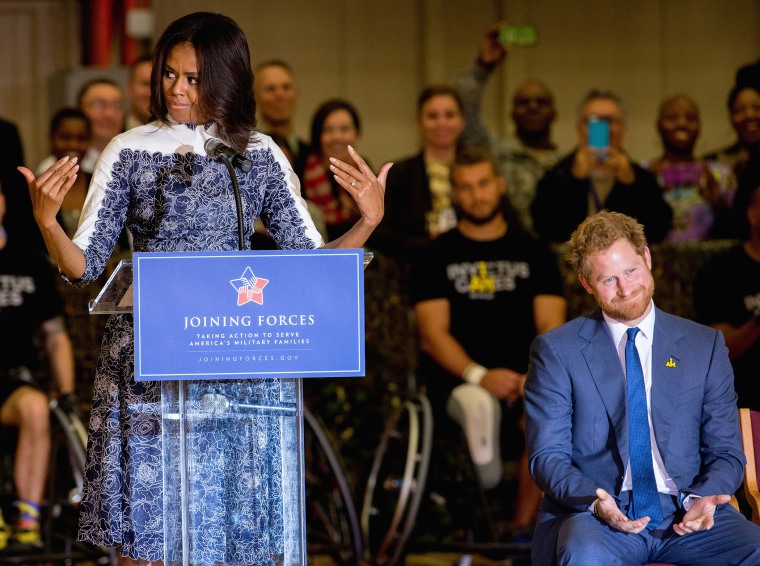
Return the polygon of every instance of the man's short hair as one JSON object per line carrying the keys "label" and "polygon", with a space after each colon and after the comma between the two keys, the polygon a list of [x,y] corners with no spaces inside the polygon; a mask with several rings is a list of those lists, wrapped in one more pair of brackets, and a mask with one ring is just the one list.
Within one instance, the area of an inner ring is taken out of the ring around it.
{"label": "man's short hair", "polygon": [[584,110],[586,105],[593,100],[601,99],[613,101],[615,103],[619,106],[623,115],[625,115],[624,108],[621,97],[612,91],[610,90],[600,89],[594,88],[587,93],[581,100],[577,112],[579,122],[584,119]]}
{"label": "man's short hair", "polygon": [[619,240],[624,239],[628,241],[638,255],[643,256],[647,243],[643,226],[633,218],[621,213],[603,210],[585,219],[571,235],[568,243],[565,257],[571,267],[586,278],[590,276],[589,258],[592,254],[606,250]]}
{"label": "man's short hair", "polygon": [[697,118],[699,122],[699,107],[695,100],[690,96],[684,93],[676,93],[664,99],[660,104],[658,110],[658,117],[657,119],[658,123],[662,120],[665,110],[677,101],[683,101],[694,107],[697,113]]}
{"label": "man's short hair", "polygon": [[129,67],[130,71],[130,81],[134,79],[135,73],[137,68],[142,64],[147,63],[152,65],[152,54],[148,53],[144,53],[136,58]]}
{"label": "man's short hair", "polygon": [[475,165],[482,163],[489,163],[496,177],[500,175],[498,164],[493,154],[486,148],[479,146],[467,146],[457,151],[454,162],[451,167],[450,172],[450,182],[454,187],[454,174],[457,168],[463,166]]}
{"label": "man's short hair", "polygon": [[77,105],[81,108],[83,99],[87,92],[90,88],[96,85],[102,84],[106,84],[112,86],[116,88],[121,92],[121,86],[115,81],[107,77],[100,77],[89,80],[79,89],[77,96]]}
{"label": "man's short hair", "polygon": [[283,60],[279,59],[268,59],[257,64],[254,69],[254,74],[258,73],[262,70],[269,67],[279,67],[285,70],[292,76],[294,75],[293,69],[288,63]]}
{"label": "man's short hair", "polygon": [[547,84],[540,79],[534,78],[530,78],[525,80],[513,91],[512,95],[512,99],[513,105],[518,94],[522,90],[529,85],[535,85],[540,86],[540,88],[544,89],[549,98],[550,102],[553,108],[555,103],[555,99],[554,94]]}

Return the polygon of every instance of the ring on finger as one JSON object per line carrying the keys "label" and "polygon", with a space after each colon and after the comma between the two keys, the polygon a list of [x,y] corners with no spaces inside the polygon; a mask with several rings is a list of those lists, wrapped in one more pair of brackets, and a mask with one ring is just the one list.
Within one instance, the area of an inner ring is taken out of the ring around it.
{"label": "ring on finger", "polygon": [[351,176],[351,181],[350,185],[353,187],[355,187],[356,183],[356,179],[352,177]]}

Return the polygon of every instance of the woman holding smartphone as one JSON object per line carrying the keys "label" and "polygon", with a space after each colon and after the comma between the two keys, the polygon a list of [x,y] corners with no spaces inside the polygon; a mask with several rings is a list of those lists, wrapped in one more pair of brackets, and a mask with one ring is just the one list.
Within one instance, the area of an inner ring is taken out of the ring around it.
{"label": "woman holding smartphone", "polygon": [[728,236],[727,217],[736,187],[736,179],[730,167],[716,161],[695,158],[694,150],[700,131],[699,111],[695,102],[687,95],[678,94],[665,99],[660,107],[657,123],[657,128],[663,144],[663,155],[643,165],[655,174],[665,199],[673,210],[673,226],[664,241],[685,242]]}

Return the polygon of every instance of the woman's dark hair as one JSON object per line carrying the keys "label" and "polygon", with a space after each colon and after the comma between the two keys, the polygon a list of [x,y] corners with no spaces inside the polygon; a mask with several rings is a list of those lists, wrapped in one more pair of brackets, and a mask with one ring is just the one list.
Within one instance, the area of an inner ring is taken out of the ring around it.
{"label": "woman's dark hair", "polygon": [[311,144],[313,151],[321,153],[321,145],[320,140],[325,121],[330,114],[338,110],[344,110],[348,112],[358,133],[361,132],[359,115],[353,105],[346,101],[341,99],[331,99],[319,106],[315,112],[311,122]]}
{"label": "woman's dark hair", "polygon": [[743,86],[749,86],[760,92],[760,59],[759,59],[753,63],[741,66],[737,71],[735,78],[736,85]]}
{"label": "woman's dark hair", "polygon": [[168,55],[171,49],[178,45],[189,43],[195,51],[199,68],[198,87],[199,97],[198,106],[203,115],[217,123],[220,137],[233,148],[241,152],[247,147],[256,124],[253,81],[248,44],[244,33],[233,20],[223,15],[205,12],[196,12],[177,19],[168,26],[159,39],[154,49],[151,79],[152,84],[150,111],[162,123],[167,123],[169,118],[162,86],[162,80]]}
{"label": "woman's dark hair", "polygon": [[82,121],[86,126],[88,133],[91,133],[91,123],[87,116],[79,109],[71,107],[65,107],[58,110],[51,119],[49,129],[49,135],[52,136],[60,128],[62,121],[69,119],[77,119]]}
{"label": "woman's dark hair", "polygon": [[727,107],[730,113],[733,109],[734,104],[739,94],[743,91],[747,89],[755,90],[756,92],[760,93],[760,84],[736,84],[731,90],[728,97],[727,102]]}
{"label": "woman's dark hair", "polygon": [[422,110],[422,108],[427,101],[436,96],[450,96],[455,102],[460,112],[463,113],[463,103],[461,97],[457,91],[450,86],[441,84],[442,85],[431,85],[422,90],[418,98],[417,105],[417,109],[418,115]]}

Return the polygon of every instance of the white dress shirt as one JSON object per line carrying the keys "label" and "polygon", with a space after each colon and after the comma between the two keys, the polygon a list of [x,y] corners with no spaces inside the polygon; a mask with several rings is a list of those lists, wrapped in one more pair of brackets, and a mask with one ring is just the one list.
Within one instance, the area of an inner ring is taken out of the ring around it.
{"label": "white dress shirt", "polygon": [[[652,361],[652,344],[655,321],[655,311],[653,302],[650,302],[650,311],[642,321],[637,325],[640,330],[636,336],[635,342],[638,352],[643,372],[646,394],[654,472],[659,492],[677,496],[679,492],[676,485],[666,470],[657,445],[655,437],[651,411]],[[625,353],[628,325],[614,320],[603,313],[604,318],[617,349],[623,372],[626,372]],[[622,486],[622,491],[631,490],[632,483],[629,459]]]}

